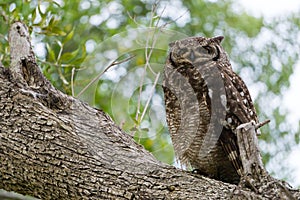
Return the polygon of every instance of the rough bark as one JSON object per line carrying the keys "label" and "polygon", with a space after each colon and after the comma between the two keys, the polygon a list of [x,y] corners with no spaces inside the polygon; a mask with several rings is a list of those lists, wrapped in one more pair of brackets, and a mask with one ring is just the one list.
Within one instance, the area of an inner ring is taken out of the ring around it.
{"label": "rough bark", "polygon": [[[158,161],[140,145],[136,144],[131,137],[114,124],[110,117],[100,110],[93,108],[81,101],[66,95],[57,90],[45,79],[36,63],[31,47],[28,32],[26,26],[20,22],[16,22],[11,27],[9,37],[11,52],[11,64],[8,69],[0,66],[0,189],[11,191],[44,199],[224,199],[249,197],[259,199],[268,198],[259,191],[242,184],[238,186],[228,184],[169,166]],[[290,195],[299,195],[299,191],[287,189]],[[0,197],[9,194],[0,190]]]}

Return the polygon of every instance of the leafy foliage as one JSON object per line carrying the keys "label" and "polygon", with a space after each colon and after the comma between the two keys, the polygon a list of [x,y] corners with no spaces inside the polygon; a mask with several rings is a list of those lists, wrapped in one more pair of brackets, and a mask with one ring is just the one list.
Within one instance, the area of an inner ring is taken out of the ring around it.
{"label": "leafy foliage", "polygon": [[[268,168],[278,176],[289,178],[288,173],[292,170],[282,166],[278,167],[273,163],[282,161],[294,144],[299,144],[299,127],[289,123],[286,119],[288,112],[281,107],[282,97],[290,86],[289,79],[299,58],[299,33],[300,20],[297,14],[291,14],[287,16],[269,21],[251,16],[231,1],[186,1],[176,0],[170,5],[169,1],[105,0],[81,0],[65,1],[37,0],[33,1],[21,0],[8,0],[0,3],[0,60],[4,66],[9,66],[9,54],[7,33],[10,25],[13,21],[22,20],[29,26],[32,34],[35,51],[44,74],[56,87],[65,92],[77,96],[110,114],[115,121],[120,126],[160,160],[170,164],[174,164],[174,154],[166,125],[163,104],[163,96],[161,86],[161,75],[169,41],[193,35],[200,35],[210,37],[216,35],[225,35],[225,40],[223,44],[234,64],[234,68],[246,82],[252,92],[261,120],[269,118],[272,122],[262,129],[261,144],[263,149],[264,161]],[[91,84],[81,95],[80,93],[87,84]],[[135,56],[128,61],[122,62],[131,56]],[[121,63],[112,66],[113,61]]]}

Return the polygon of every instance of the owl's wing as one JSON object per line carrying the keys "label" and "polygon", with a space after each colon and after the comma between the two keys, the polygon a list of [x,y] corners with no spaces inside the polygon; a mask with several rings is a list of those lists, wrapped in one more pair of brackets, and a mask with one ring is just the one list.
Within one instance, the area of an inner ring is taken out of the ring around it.
{"label": "owl's wing", "polygon": [[227,99],[226,125],[223,130],[220,139],[221,144],[230,161],[231,161],[238,174],[241,175],[242,169],[242,163],[239,155],[239,151],[237,143],[237,138],[234,132],[236,128],[240,125],[244,123],[250,122],[252,120],[258,122],[257,114],[255,109],[249,92],[243,80],[236,74],[233,71],[226,73],[226,70],[223,74],[223,77],[226,94]]}
{"label": "owl's wing", "polygon": [[255,108],[249,92],[247,87],[243,80],[235,73],[233,71],[230,73],[224,73],[225,76],[224,81],[225,88],[227,100],[227,110],[228,110],[226,118],[228,122],[233,130],[235,129],[241,124],[249,122],[252,120],[258,124],[258,120]]}
{"label": "owl's wing", "polygon": [[223,149],[228,158],[232,164],[234,168],[239,175],[240,176],[242,175],[243,167],[240,156],[239,149],[237,145],[237,139],[235,135],[233,135],[232,131],[228,129],[223,129],[222,133],[220,137],[220,142]]}

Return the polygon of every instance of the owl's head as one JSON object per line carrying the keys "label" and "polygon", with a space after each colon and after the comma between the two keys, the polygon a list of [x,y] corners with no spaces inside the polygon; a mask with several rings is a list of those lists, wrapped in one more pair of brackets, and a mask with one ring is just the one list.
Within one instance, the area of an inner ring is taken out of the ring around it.
{"label": "owl's head", "polygon": [[225,53],[220,44],[224,37],[222,36],[218,36],[213,38],[195,37],[191,37],[173,42],[169,44],[170,47],[169,58],[171,62],[174,66],[187,65],[185,64],[192,65],[197,65],[205,63],[209,61],[217,61],[222,58],[228,59]]}

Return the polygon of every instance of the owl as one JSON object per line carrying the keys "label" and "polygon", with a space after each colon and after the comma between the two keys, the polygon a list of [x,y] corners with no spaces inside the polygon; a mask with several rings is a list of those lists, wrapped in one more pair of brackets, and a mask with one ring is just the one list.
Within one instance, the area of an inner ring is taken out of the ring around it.
{"label": "owl", "polygon": [[233,71],[228,57],[221,45],[223,37],[221,36],[211,38],[197,37],[192,37],[172,42],[169,46],[170,49],[164,69],[164,74],[163,87],[165,102],[167,122],[173,145],[176,157],[182,166],[193,169],[202,174],[215,179],[234,184],[238,184],[241,176],[243,167],[241,162],[235,130],[239,125],[252,121],[258,123],[257,115],[249,92],[243,80]]}

